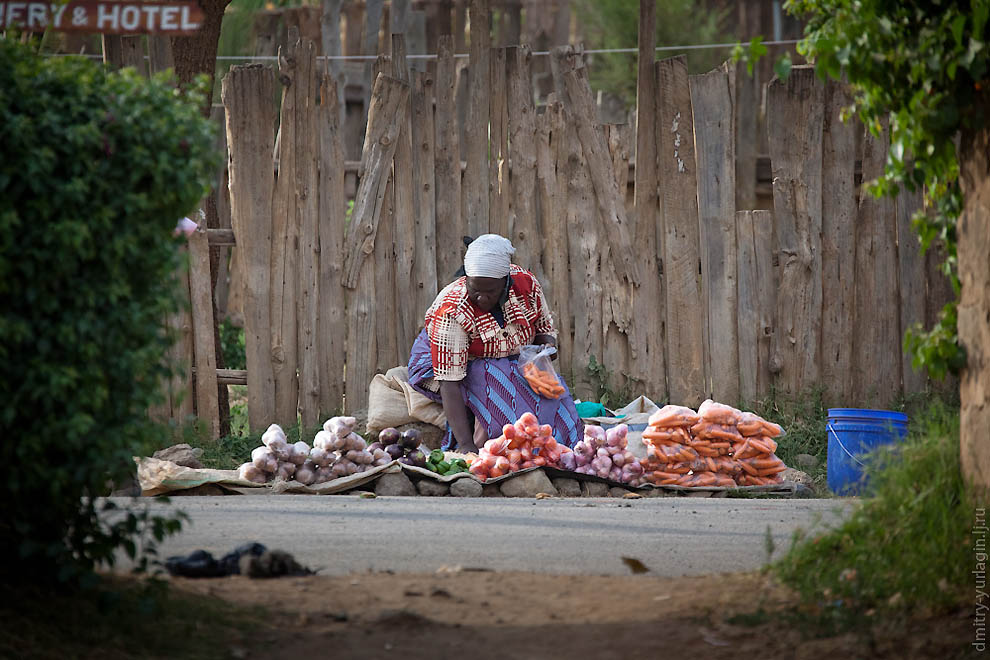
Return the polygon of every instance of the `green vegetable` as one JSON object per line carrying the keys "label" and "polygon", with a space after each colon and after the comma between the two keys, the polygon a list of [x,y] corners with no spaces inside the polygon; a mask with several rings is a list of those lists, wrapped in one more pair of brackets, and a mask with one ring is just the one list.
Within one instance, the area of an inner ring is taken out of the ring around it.
{"label": "green vegetable", "polygon": [[436,463],[438,464],[444,461],[445,457],[444,452],[439,449],[435,449],[430,452],[429,457],[429,462]]}
{"label": "green vegetable", "polygon": [[441,473],[445,473],[449,471],[451,467],[450,463],[446,461],[440,461],[437,465],[437,467]]}

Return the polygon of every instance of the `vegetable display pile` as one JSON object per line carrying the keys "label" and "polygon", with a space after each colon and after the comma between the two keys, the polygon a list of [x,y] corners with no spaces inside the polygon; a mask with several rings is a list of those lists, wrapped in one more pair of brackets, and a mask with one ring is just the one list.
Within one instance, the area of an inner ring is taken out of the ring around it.
{"label": "vegetable display pile", "polygon": [[647,457],[639,461],[645,471],[645,480],[656,485],[671,485],[705,487],[724,487],[777,484],[782,480],[780,475],[787,467],[774,453],[777,447],[774,438],[783,434],[782,428],[752,413],[745,413],[726,405],[706,400],[696,412],[687,407],[671,405],[665,406],[650,417],[648,430],[643,433],[643,441],[647,446]]}
{"label": "vegetable display pile", "polygon": [[426,461],[426,468],[442,476],[448,476],[469,471],[469,465],[463,458],[457,458],[447,461],[444,452],[439,449],[431,451]]}
{"label": "vegetable display pile", "polygon": [[571,452],[568,447],[558,444],[552,435],[552,427],[548,425],[540,425],[535,415],[529,412],[523,414],[515,424],[508,424],[503,427],[503,435],[498,438],[488,440],[479,453],[479,458],[471,463],[469,470],[475,477],[482,481],[532,467],[564,467],[562,463]]}
{"label": "vegetable display pile", "polygon": [[280,478],[287,481],[294,480],[304,485],[318,484],[365,471],[392,462],[389,454],[380,448],[368,447],[363,439],[352,431],[358,422],[352,417],[333,417],[325,422],[323,429],[316,434],[312,448],[303,440],[290,445],[282,428],[273,423],[262,436],[262,445],[252,451],[251,461],[239,466],[239,476],[248,481],[261,484]]}
{"label": "vegetable display pile", "polygon": [[522,371],[524,376],[532,389],[538,394],[547,398],[557,399],[564,394],[565,390],[552,370],[541,370],[534,362],[530,362],[523,365]]}
{"label": "vegetable display pile", "polygon": [[628,425],[620,424],[607,430],[599,426],[586,425],[584,431],[584,439],[575,444],[572,458],[565,457],[568,463],[574,461],[574,466],[566,468],[579,473],[597,476],[633,486],[640,486],[643,482],[644,468],[633,454],[627,448]]}
{"label": "vegetable display pile", "polygon": [[421,441],[421,433],[414,429],[408,429],[401,433],[395,428],[389,427],[380,431],[378,440],[370,445],[369,449],[375,451],[382,450],[387,453],[389,460],[397,460],[401,463],[422,468],[427,468],[427,458],[419,448]]}

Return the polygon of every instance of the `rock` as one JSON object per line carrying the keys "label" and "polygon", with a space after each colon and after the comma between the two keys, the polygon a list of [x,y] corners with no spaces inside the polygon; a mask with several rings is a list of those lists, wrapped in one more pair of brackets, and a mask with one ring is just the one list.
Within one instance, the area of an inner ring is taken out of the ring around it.
{"label": "rock", "polygon": [[414,429],[420,432],[421,436],[421,443],[430,449],[437,449],[441,447],[442,441],[445,434],[445,430],[427,423],[419,422],[413,422],[396,427],[401,432],[410,429]]}
{"label": "rock", "polygon": [[557,491],[543,470],[538,469],[518,475],[501,483],[500,488],[503,495],[507,497],[534,497],[539,493],[545,493],[551,495],[557,495]]}
{"label": "rock", "polygon": [[189,444],[181,443],[169,447],[155,452],[152,457],[157,459],[169,461],[175,464],[195,469],[201,469],[205,466],[198,460],[204,451],[200,448],[192,448]]}
{"label": "rock", "polygon": [[551,480],[554,486],[562,497],[580,497],[582,493],[580,483],[576,480],[568,478],[558,478]]}
{"label": "rock", "polygon": [[481,483],[472,478],[461,478],[452,482],[450,486],[450,495],[457,497],[480,497],[483,493],[483,487]]}
{"label": "rock", "polygon": [[413,496],[417,495],[417,489],[409,478],[402,472],[396,473],[385,473],[379,478],[375,484],[375,494],[378,496]]}
{"label": "rock", "polygon": [[805,472],[792,468],[788,467],[781,475],[784,481],[791,482],[808,486],[813,486],[814,482],[812,478]]}
{"label": "rock", "polygon": [[608,493],[609,497],[617,498],[621,498],[631,491],[625,488],[619,487],[610,487]]}
{"label": "rock", "polygon": [[450,491],[449,484],[444,483],[427,478],[425,478],[416,483],[416,488],[420,495],[435,497],[448,495]]}
{"label": "rock", "polygon": [[806,470],[812,470],[818,467],[820,462],[818,458],[809,454],[803,453],[795,456],[794,461],[797,466]]}
{"label": "rock", "polygon": [[705,490],[706,491],[687,491],[686,490],[684,494],[688,497],[701,498],[711,498],[714,492]]}
{"label": "rock", "polygon": [[483,484],[482,497],[502,497],[502,494],[499,488],[499,484]]}
{"label": "rock", "polygon": [[582,497],[608,497],[608,488],[607,484],[591,481],[581,481]]}

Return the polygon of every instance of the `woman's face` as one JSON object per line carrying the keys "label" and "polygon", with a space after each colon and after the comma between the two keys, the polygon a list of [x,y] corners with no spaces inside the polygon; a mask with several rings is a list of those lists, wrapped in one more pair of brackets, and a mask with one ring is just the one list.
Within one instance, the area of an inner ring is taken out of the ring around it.
{"label": "woman's face", "polygon": [[490,312],[498,303],[506,284],[505,278],[474,277],[466,277],[466,284],[469,298],[480,309],[485,312]]}

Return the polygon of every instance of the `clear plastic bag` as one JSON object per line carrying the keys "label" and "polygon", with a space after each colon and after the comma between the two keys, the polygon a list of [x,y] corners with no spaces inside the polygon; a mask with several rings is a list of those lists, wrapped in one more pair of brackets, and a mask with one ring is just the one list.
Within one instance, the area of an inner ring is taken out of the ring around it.
{"label": "clear plastic bag", "polygon": [[549,345],[542,346],[536,345],[526,345],[520,349],[519,368],[535,393],[545,398],[558,399],[564,394],[565,390],[552,364],[551,356],[556,353],[556,347]]}

